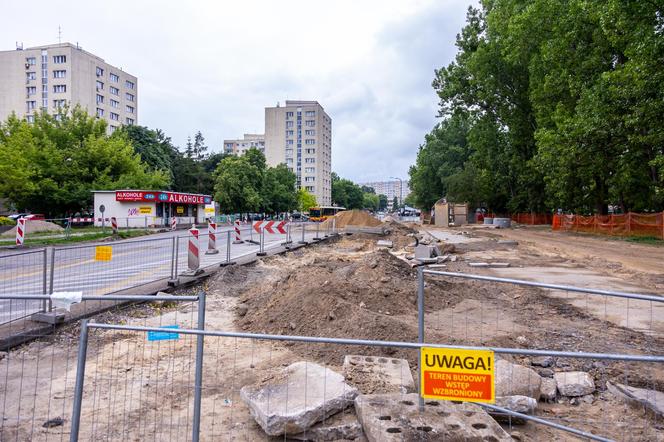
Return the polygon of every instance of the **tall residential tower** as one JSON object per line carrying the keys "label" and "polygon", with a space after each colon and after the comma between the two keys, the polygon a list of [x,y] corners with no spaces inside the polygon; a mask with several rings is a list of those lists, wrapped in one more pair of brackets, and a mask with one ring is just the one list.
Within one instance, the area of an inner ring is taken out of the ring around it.
{"label": "tall residential tower", "polygon": [[265,154],[268,165],[273,166],[284,162],[296,175],[298,188],[304,188],[315,196],[319,205],[331,205],[331,120],[322,107],[317,101],[295,101],[287,100],[284,106],[269,107],[265,109]]}
{"label": "tall residential tower", "polygon": [[49,113],[54,113],[62,106],[79,104],[91,114],[104,119],[109,123],[108,129],[111,133],[121,125],[137,124],[138,109],[137,104],[137,78],[112,65],[108,64],[101,58],[83,50],[79,46],[68,43],[63,43],[0,52],[0,121],[4,121],[12,112],[31,121],[34,119],[34,113],[43,109]]}

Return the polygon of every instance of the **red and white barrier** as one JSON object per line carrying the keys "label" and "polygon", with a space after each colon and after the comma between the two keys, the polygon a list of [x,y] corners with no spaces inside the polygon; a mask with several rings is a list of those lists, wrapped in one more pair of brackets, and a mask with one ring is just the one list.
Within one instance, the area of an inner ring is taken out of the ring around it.
{"label": "red and white barrier", "polygon": [[208,226],[208,248],[205,254],[217,254],[218,252],[216,245],[216,231],[217,225],[215,222],[209,221]]}
{"label": "red and white barrier", "polygon": [[26,220],[25,218],[20,218],[17,220],[16,233],[16,245],[21,247],[24,243],[25,234]]}
{"label": "red and white barrier", "polygon": [[112,232],[115,234],[119,233],[118,232],[118,227],[117,218],[115,217],[111,217],[111,222]]}
{"label": "red and white barrier", "polygon": [[238,244],[243,243],[241,236],[240,224],[241,225],[239,218],[235,222],[234,230],[235,232],[235,237],[234,244]]}
{"label": "red and white barrier", "polygon": [[199,230],[193,227],[189,230],[188,253],[188,267],[190,271],[196,272],[199,268],[200,264],[199,249]]}
{"label": "red and white barrier", "polygon": [[[70,218],[70,222],[73,223],[89,223],[94,222],[94,218],[90,217],[80,217],[76,218]],[[101,219],[98,220],[101,221]]]}
{"label": "red and white barrier", "polygon": [[172,217],[171,220],[171,230],[176,230],[177,226],[177,219],[176,217]]}
{"label": "red and white barrier", "polygon": [[260,233],[262,229],[271,234],[279,233],[280,234],[287,234],[285,227],[287,225],[287,221],[275,222],[277,221],[255,221],[253,224],[253,229],[258,233]]}

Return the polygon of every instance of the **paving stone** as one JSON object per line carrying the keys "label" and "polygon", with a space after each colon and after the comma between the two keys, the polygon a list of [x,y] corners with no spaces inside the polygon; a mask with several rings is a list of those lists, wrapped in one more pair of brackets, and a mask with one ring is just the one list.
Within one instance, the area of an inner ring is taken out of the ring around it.
{"label": "paving stone", "polygon": [[470,261],[469,266],[474,267],[489,267],[489,264],[485,262],[471,262]]}
{"label": "paving stone", "polygon": [[246,386],[240,390],[241,397],[247,404],[253,417],[268,435],[272,436],[301,433],[316,423],[350,406],[358,393],[357,389],[347,384],[341,374],[312,362],[300,361],[286,367],[268,383]]}
{"label": "paving stone", "polygon": [[344,359],[343,368],[343,373],[347,382],[357,386],[360,392],[365,394],[382,393],[408,393],[416,391],[415,384],[411,372],[408,361],[404,359],[385,357],[364,356],[358,355],[346,355]]}
{"label": "paving stone", "polygon": [[418,394],[393,394],[360,395],[355,400],[355,408],[366,437],[370,442],[387,442],[424,440],[429,441],[483,441],[506,442],[512,440],[496,421],[487,414],[480,406],[469,403],[456,403],[445,401],[425,401],[424,410],[420,411],[418,404]]}
{"label": "paving stone", "polygon": [[393,246],[393,242],[389,240],[378,240],[377,242],[377,246],[379,247],[383,247],[392,248]]}
{"label": "paving stone", "polygon": [[493,263],[489,263],[489,267],[494,268],[505,268],[510,267],[510,263],[500,262],[491,262]]}
{"label": "paving stone", "polygon": [[541,380],[540,393],[540,399],[547,401],[551,401],[556,398],[557,390],[557,384],[554,378],[543,377]]}
{"label": "paving stone", "polygon": [[574,397],[583,396],[593,393],[595,390],[595,385],[592,377],[588,373],[579,371],[571,371],[569,372],[558,372],[554,374],[554,378],[557,384],[557,389],[562,396]]}
{"label": "paving stone", "polygon": [[623,384],[607,382],[607,387],[610,392],[625,401],[644,406],[660,418],[664,417],[664,393],[659,391],[628,386]]}
{"label": "paving stone", "polygon": [[496,396],[512,396],[517,395],[528,396],[539,401],[541,382],[541,377],[534,370],[518,364],[514,364],[502,359],[496,361],[496,370],[495,392]]}
{"label": "paving stone", "polygon": [[325,420],[314,425],[303,433],[287,436],[290,439],[319,442],[326,441],[353,440],[357,441],[364,438],[362,427],[353,408],[336,414]]}

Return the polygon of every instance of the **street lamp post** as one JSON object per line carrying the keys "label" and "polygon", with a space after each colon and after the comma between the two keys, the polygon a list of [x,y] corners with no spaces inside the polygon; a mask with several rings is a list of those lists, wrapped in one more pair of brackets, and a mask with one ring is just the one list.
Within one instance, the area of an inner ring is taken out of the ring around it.
{"label": "street lamp post", "polygon": [[391,177],[389,178],[399,180],[400,184],[400,190],[399,205],[403,205],[403,181],[401,178],[395,177]]}

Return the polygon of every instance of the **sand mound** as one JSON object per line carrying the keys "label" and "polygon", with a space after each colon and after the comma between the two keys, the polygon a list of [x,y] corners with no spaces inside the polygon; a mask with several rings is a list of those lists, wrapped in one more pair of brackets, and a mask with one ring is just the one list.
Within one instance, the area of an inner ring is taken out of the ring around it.
{"label": "sand mound", "polygon": [[[65,230],[62,227],[56,224],[50,222],[37,220],[26,220],[26,235],[29,235],[30,233],[43,232],[61,232]],[[16,237],[16,226],[1,235],[3,237]]]}
{"label": "sand mound", "polygon": [[[349,211],[345,211],[339,212],[336,216],[332,217],[336,219],[336,228],[343,228],[349,225],[353,226],[372,227],[380,226],[382,222],[371,215],[367,212],[359,210],[353,210]],[[332,225],[332,219],[330,218],[323,223],[324,228]]]}

